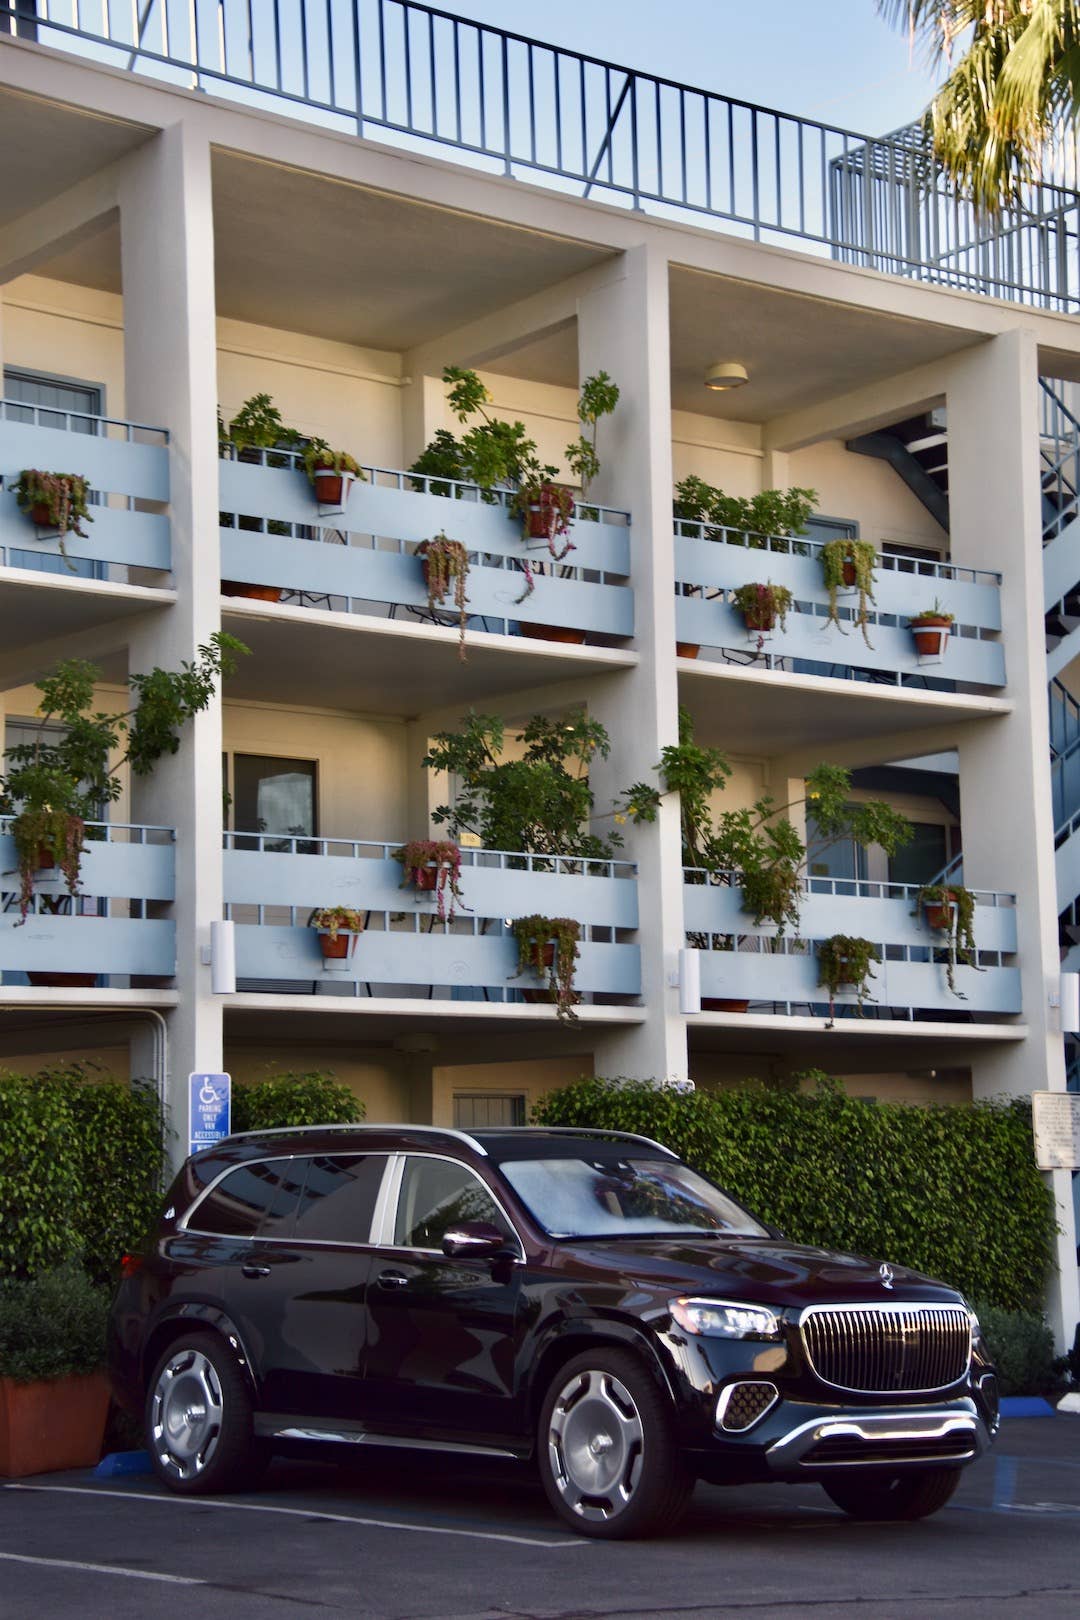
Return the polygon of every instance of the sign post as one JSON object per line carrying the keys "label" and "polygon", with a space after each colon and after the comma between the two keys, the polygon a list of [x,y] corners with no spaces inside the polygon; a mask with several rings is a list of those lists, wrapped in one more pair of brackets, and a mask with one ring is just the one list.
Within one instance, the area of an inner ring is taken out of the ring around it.
{"label": "sign post", "polygon": [[189,1154],[195,1154],[212,1146],[230,1133],[231,1123],[231,1076],[227,1073],[191,1073],[189,1077]]}
{"label": "sign post", "polygon": [[1047,1171],[1080,1169],[1080,1094],[1060,1092],[1038,1091],[1033,1094],[1033,1124],[1035,1151],[1038,1168]]}

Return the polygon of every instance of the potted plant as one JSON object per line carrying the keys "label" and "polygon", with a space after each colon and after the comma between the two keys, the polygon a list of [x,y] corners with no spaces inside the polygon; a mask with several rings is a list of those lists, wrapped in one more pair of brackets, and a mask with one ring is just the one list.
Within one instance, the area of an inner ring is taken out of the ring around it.
{"label": "potted plant", "polygon": [[[240,462],[282,468],[293,465],[295,456],[307,441],[298,430],[286,424],[268,392],[253,395],[245,401],[227,425],[218,414],[219,454],[224,458],[234,458]],[[264,526],[262,518],[222,511],[218,516],[222,527],[287,536],[291,531],[289,524],[271,518]],[[283,593],[282,588],[251,582],[223,579],[221,585],[222,595],[268,602],[280,602]]]}
{"label": "potted plant", "polygon": [[536,465],[536,445],[520,421],[509,423],[491,415],[488,408],[493,402],[490,392],[475,371],[448,365],[441,374],[448,389],[447,402],[458,423],[463,425],[479,417],[460,437],[446,429],[439,429],[409,470],[423,479],[428,493],[446,497],[463,494],[453,486],[463,482],[478,486],[486,503],[496,505],[500,497],[495,491],[516,489],[530,465]]}
{"label": "potted plant", "polygon": [[792,606],[793,594],[786,586],[767,583],[745,583],[733,592],[733,604],[742,614],[750,640],[755,641],[757,650],[761,650],[767,634],[771,633],[778,620],[782,631],[786,626],[786,617]]}
{"label": "potted plant", "polygon": [[452,592],[454,604],[459,613],[459,659],[466,662],[465,635],[467,612],[467,585],[470,563],[467,549],[461,542],[449,539],[443,532],[433,539],[422,542],[417,546],[416,554],[421,557],[429,610],[433,615],[437,607],[441,607]]}
{"label": "potted plant", "polygon": [[916,900],[916,914],[922,914],[931,931],[947,935],[947,980],[950,991],[962,997],[956,986],[955,971],[958,962],[977,969],[975,931],[975,898],[971,891],[958,883],[924,885],[919,891]]}
{"label": "potted plant", "polygon": [[676,484],[673,514],[676,521],[698,526],[705,525],[703,538],[720,540],[722,531],[741,534],[746,545],[752,549],[771,549],[781,552],[798,549],[784,545],[768,547],[768,541],[800,535],[806,531],[806,522],[817,499],[817,491],[795,487],[786,490],[770,489],[748,498],[729,495],[696,475],[690,475]]}
{"label": "potted plant", "polygon": [[354,480],[366,481],[366,476],[355,459],[348,452],[332,449],[325,441],[314,437],[307,443],[302,456],[304,468],[313,487],[321,512],[344,512]]}
{"label": "potted plant", "polygon": [[103,1372],[108,1298],[73,1261],[28,1280],[12,1277],[0,1283],[0,1476],[13,1477],[95,1465],[101,1456],[109,1398],[108,1386]]}
{"label": "potted plant", "polygon": [[824,543],[820,551],[824,580],[829,596],[829,621],[842,630],[838,614],[838,596],[841,591],[858,592],[858,603],[855,618],[867,647],[871,646],[867,629],[869,604],[874,602],[874,583],[878,551],[871,542],[847,538],[838,538]]}
{"label": "potted plant", "polygon": [[[394,858],[402,863],[403,871],[402,888],[411,883],[421,893],[435,893],[437,902],[437,915],[441,921],[453,922],[457,903],[463,901],[460,885],[461,855],[457,843],[446,840],[421,839],[408,841],[402,848],[394,852]],[[440,820],[437,812],[433,819]]]}
{"label": "potted plant", "polygon": [[932,607],[914,615],[907,621],[912,631],[920,664],[937,663],[943,661],[955,615],[941,608],[936,598]]}
{"label": "potted plant", "polygon": [[113,715],[95,711],[95,685],[102,677],[99,668],[81,659],[63,662],[36,684],[41,696],[38,732],[33,741],[11,747],[5,757],[6,770],[0,780],[0,814],[10,816],[20,884],[20,923],[24,922],[34,899],[35,875],[43,866],[60,866],[69,896],[77,893],[86,838],[86,821],[100,818],[104,808],[122,795],[121,771],[126,764],[135,776],[149,775],[161,758],[179,748],[179,728],[211,703],[221,679],[235,671],[236,656],[249,651],[238,639],[219,631],[198,649],[198,659],[173,672],[159,668],[127,677],[136,702],[128,711]]}
{"label": "potted plant", "polygon": [[317,930],[322,954],[325,962],[343,962],[354,952],[359,935],[364,932],[364,921],[358,909],[339,906],[315,908],[309,917],[308,926]]}
{"label": "potted plant", "polygon": [[23,469],[13,487],[18,505],[37,528],[54,530],[59,541],[61,554],[68,568],[75,571],[66,549],[65,538],[69,532],[88,538],[80,523],[94,521],[89,509],[89,482],[82,475],[44,471],[36,469]]}
{"label": "potted plant", "polygon": [[521,520],[523,539],[545,543],[553,559],[560,562],[574,547],[570,540],[559,549],[555,542],[569,534],[575,506],[573,491],[565,485],[554,482],[551,476],[554,468],[543,468],[531,473],[514,494],[510,503],[511,514]]}
{"label": "potted plant", "polygon": [[523,994],[528,998],[541,996],[555,1004],[557,1018],[565,1022],[576,1021],[575,1006],[581,1001],[574,982],[581,926],[575,919],[550,917],[535,914],[513,920],[510,924],[510,930],[517,944],[518,962],[516,973],[511,977],[518,977],[529,971],[548,982],[544,992],[524,990]]}
{"label": "potted plant", "polygon": [[847,936],[837,934],[819,942],[816,951],[818,971],[818,987],[827,987],[829,994],[829,1016],[833,1017],[835,996],[847,985],[856,996],[859,1014],[869,994],[869,981],[874,978],[873,963],[881,963],[881,955],[877,947],[870,941],[858,936]]}

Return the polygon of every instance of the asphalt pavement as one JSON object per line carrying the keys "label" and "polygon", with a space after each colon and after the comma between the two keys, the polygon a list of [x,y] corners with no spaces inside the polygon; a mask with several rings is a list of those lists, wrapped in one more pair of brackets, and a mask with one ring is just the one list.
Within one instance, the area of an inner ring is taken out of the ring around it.
{"label": "asphalt pavement", "polygon": [[930,1520],[910,1525],[864,1525],[845,1519],[816,1487],[697,1488],[687,1520],[674,1536],[650,1542],[602,1543],[573,1536],[553,1518],[533,1477],[506,1464],[464,1464],[435,1454],[367,1453],[346,1463],[278,1461],[259,1493],[210,1499],[177,1499],[145,1475],[99,1481],[84,1473],[48,1475],[0,1487],[0,1615],[5,1620],[161,1620],[197,1613],[218,1620],[514,1620],[641,1620],[651,1617],[746,1616],[760,1620],[850,1615],[855,1620],[1077,1616],[1080,1612],[1080,1416],[1006,1420],[997,1448],[969,1470],[951,1504]]}

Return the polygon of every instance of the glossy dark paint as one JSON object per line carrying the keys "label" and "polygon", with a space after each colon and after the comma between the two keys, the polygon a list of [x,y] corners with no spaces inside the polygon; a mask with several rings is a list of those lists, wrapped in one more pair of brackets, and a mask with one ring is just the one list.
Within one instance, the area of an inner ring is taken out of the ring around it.
{"label": "glossy dark paint", "polygon": [[[765,1461],[766,1446],[802,1421],[857,1411],[977,1410],[989,1422],[974,1385],[989,1363],[977,1342],[970,1376],[935,1394],[859,1395],[823,1386],[803,1359],[796,1322],[805,1305],[897,1302],[957,1303],[961,1297],[945,1285],[895,1266],[892,1290],[884,1291],[877,1261],[765,1238],[650,1238],[555,1241],[540,1230],[499,1173],[496,1157],[483,1157],[461,1141],[402,1129],[384,1135],[366,1129],[355,1144],[343,1133],[237,1140],[184,1166],[167,1200],[168,1215],[138,1274],[122,1282],[113,1311],[109,1363],[117,1398],[138,1411],[161,1344],[174,1325],[206,1324],[234,1339],[251,1368],[262,1430],[288,1426],[289,1417],[427,1441],[484,1445],[527,1456],[533,1448],[538,1407],[560,1365],[590,1345],[619,1343],[636,1351],[673,1402],[683,1449],[699,1473],[719,1481],[815,1477],[809,1469],[779,1476]],[[524,1256],[471,1259],[405,1249],[198,1238],[177,1228],[194,1195],[227,1164],[274,1152],[347,1152],[436,1152],[468,1164],[498,1197],[521,1239]],[[784,1315],[782,1340],[730,1340],[686,1334],[671,1318],[669,1300],[695,1294],[768,1305]],[[725,1382],[739,1376],[769,1377],[784,1397],[774,1411],[743,1435],[722,1434],[713,1427],[716,1399]],[[385,1273],[406,1277],[404,1284],[385,1286]]]}

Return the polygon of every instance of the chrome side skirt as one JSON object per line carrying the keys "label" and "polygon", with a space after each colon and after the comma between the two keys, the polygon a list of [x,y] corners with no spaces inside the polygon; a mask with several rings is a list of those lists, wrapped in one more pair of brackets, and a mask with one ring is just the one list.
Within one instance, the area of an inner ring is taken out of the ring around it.
{"label": "chrome side skirt", "polygon": [[461,1441],[439,1441],[416,1437],[396,1436],[360,1428],[338,1429],[305,1426],[301,1423],[278,1424],[272,1421],[256,1419],[256,1432],[261,1438],[354,1445],[375,1446],[519,1460],[519,1454],[509,1449]]}
{"label": "chrome side skirt", "polygon": [[[952,1437],[969,1440],[969,1448],[941,1457],[941,1463],[961,1463],[972,1460],[990,1445],[990,1437],[978,1413],[953,1410],[856,1414],[810,1420],[801,1424],[771,1444],[765,1453],[769,1464],[777,1473],[804,1465],[816,1468],[933,1466],[933,1456],[914,1458],[882,1456],[892,1444],[900,1450],[913,1443],[941,1441]],[[865,1459],[855,1456],[838,1460],[814,1459],[806,1463],[807,1453],[828,1440],[863,1442],[869,1454]]]}

